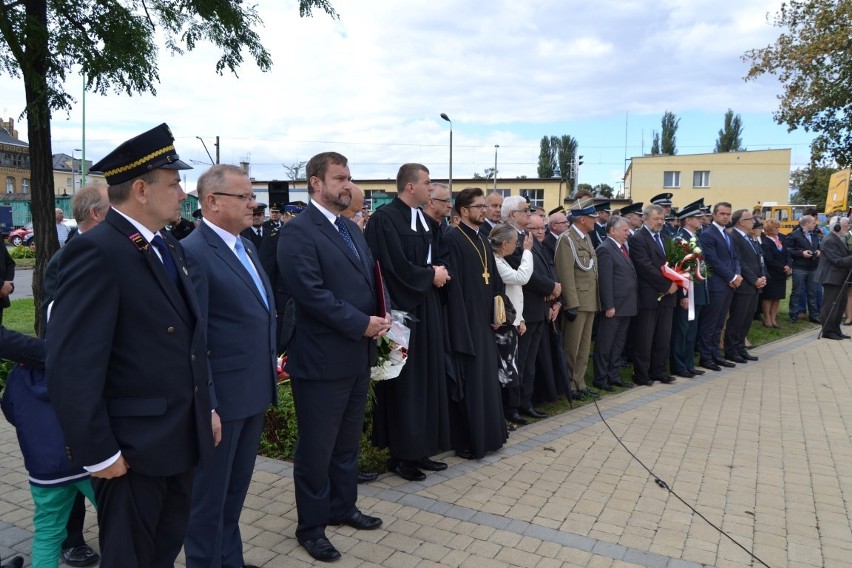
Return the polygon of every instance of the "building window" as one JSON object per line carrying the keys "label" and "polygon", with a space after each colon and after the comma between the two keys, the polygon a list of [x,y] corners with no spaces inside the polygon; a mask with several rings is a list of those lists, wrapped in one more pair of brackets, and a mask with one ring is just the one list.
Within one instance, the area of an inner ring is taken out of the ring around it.
{"label": "building window", "polygon": [[542,208],[544,203],[544,189],[527,189],[521,191],[521,195],[528,198],[531,206]]}
{"label": "building window", "polygon": [[26,178],[23,178],[21,183],[21,187],[22,193],[26,194],[30,192],[29,191],[30,180]]}
{"label": "building window", "polygon": [[693,171],[693,187],[700,188],[705,188],[710,186],[710,171]]}
{"label": "building window", "polygon": [[9,194],[15,193],[15,178],[10,176],[6,178],[6,193]]}
{"label": "building window", "polygon": [[667,188],[675,188],[680,187],[680,171],[664,171],[664,181],[663,185]]}

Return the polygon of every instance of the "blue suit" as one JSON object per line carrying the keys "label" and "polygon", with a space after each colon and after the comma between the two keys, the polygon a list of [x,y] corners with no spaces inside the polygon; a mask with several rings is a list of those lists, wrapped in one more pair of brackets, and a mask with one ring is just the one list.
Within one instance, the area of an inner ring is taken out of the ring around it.
{"label": "blue suit", "polygon": [[[353,252],[338,230],[312,202],[308,207],[281,229],[278,250],[278,262],[286,291],[293,298],[295,326],[288,348],[288,364],[300,433],[294,457],[294,478],[298,520],[296,535],[300,543],[325,536],[325,525],[350,518],[356,511],[358,446],[362,430],[370,370],[375,361],[375,341],[364,336],[372,315],[377,315],[377,285],[374,279],[374,262],[369,248],[359,228],[350,221],[343,219],[358,255]],[[385,293],[386,306],[391,305]]]}
{"label": "blue suit", "polygon": [[264,289],[262,293],[235,253],[205,221],[181,243],[186,251],[189,273],[198,296],[206,331],[209,362],[218,405],[216,409],[222,421],[222,440],[215,450],[212,462],[198,468],[193,483],[192,507],[185,545],[187,567],[211,568],[243,566],[242,545],[238,522],[252,474],[264,422],[265,409],[276,399],[275,306],[271,287],[261,266],[255,249],[248,239],[240,237],[248,257],[255,267]]}
{"label": "blue suit", "polygon": [[[693,290],[694,320],[688,321],[688,310],[681,308],[679,304],[674,308],[674,312],[671,339],[670,363],[672,372],[676,374],[693,371],[695,367],[694,354],[698,333],[698,324],[702,310],[709,302],[706,281],[693,280]],[[675,237],[688,241],[694,238],[686,228],[680,228]],[[678,301],[686,296],[680,289],[677,294]]]}
{"label": "blue suit", "polygon": [[707,282],[709,294],[709,304],[704,309],[699,324],[699,349],[701,362],[711,362],[722,359],[719,349],[721,333],[728,315],[735,290],[728,285],[740,272],[740,264],[730,234],[726,240],[718,226],[714,223],[700,232],[700,245],[711,274]]}

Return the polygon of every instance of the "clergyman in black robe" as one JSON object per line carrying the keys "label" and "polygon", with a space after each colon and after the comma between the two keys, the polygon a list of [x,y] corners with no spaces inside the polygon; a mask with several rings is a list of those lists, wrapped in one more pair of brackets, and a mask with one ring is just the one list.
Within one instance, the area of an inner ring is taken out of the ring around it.
{"label": "clergyman in black robe", "polygon": [[505,287],[497,271],[491,248],[478,231],[485,217],[485,204],[483,191],[478,188],[467,188],[458,193],[454,206],[461,218],[459,225],[446,233],[443,240],[446,247],[451,279],[447,287],[447,310],[449,343],[454,372],[450,385],[450,409],[452,446],[460,456],[469,459],[479,459],[487,453],[501,448],[508,436],[507,426],[504,420],[500,384],[498,378],[498,358],[493,324],[494,318],[494,296],[505,292]]}
{"label": "clergyman in black robe", "polygon": [[373,442],[380,448],[390,448],[390,470],[408,480],[421,480],[426,477],[421,470],[437,471],[446,469],[446,464],[428,458],[450,448],[448,404],[445,364],[443,316],[438,291],[447,281],[447,271],[438,260],[433,246],[433,236],[426,219],[419,206],[429,201],[429,171],[421,164],[405,164],[400,169],[397,180],[399,194],[393,201],[381,207],[371,216],[365,235],[374,257],[379,261],[393,309],[408,313],[412,318],[406,322],[411,331],[408,359],[399,377],[374,383],[376,402],[373,415]]}

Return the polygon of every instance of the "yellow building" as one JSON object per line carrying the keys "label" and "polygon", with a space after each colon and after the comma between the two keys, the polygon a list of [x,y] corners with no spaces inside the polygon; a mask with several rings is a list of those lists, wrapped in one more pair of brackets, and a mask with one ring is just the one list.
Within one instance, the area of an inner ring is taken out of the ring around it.
{"label": "yellow building", "polygon": [[644,156],[632,158],[625,175],[625,198],[647,203],[651,197],[664,192],[671,192],[673,205],[678,208],[703,197],[707,205],[723,201],[730,202],[734,209],[754,207],[758,203],[771,202],[788,203],[791,149],[778,149],[705,154]]}
{"label": "yellow building", "polygon": [[[53,166],[54,192],[56,196],[67,195],[72,195],[84,185],[82,174],[82,159],[62,153],[53,155]],[[99,183],[106,184],[104,176],[99,172],[95,173],[90,171],[92,160],[86,160],[86,170],[85,184]]]}
{"label": "yellow building", "polygon": [[5,194],[30,193],[30,161],[28,144],[18,139],[18,133],[14,127],[14,122],[10,117],[9,121],[0,121],[0,180]]}

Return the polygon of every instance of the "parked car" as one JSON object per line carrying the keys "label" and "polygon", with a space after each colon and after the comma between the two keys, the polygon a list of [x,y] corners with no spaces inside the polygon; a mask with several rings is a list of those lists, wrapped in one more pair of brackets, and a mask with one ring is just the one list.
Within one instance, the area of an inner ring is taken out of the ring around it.
{"label": "parked car", "polygon": [[14,230],[9,233],[8,242],[14,246],[18,246],[22,244],[26,244],[33,233],[32,222],[30,222],[23,227]]}
{"label": "parked car", "polygon": [[[34,232],[31,230],[29,234],[25,236],[22,243],[26,246],[31,246],[34,242]],[[67,219],[62,222],[71,229],[76,228],[77,224],[76,220],[72,219]],[[32,223],[30,223],[26,226],[30,227]]]}

